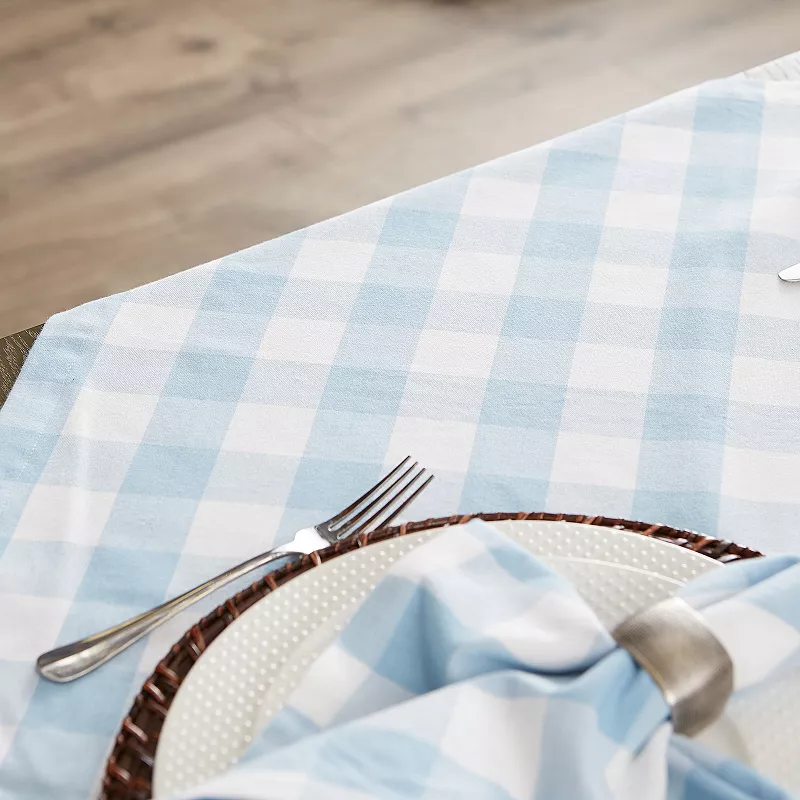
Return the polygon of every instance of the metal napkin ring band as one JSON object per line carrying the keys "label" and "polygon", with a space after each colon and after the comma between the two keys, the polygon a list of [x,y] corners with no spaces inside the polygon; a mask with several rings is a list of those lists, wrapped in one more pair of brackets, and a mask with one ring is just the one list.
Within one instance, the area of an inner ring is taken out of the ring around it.
{"label": "metal napkin ring band", "polygon": [[619,625],[613,632],[613,637],[655,681],[670,707],[673,726],[676,732],[690,736],[699,733],[721,715],[733,689],[733,664],[725,648],[713,633],[701,615],[680,598],[672,597],[634,614]]}

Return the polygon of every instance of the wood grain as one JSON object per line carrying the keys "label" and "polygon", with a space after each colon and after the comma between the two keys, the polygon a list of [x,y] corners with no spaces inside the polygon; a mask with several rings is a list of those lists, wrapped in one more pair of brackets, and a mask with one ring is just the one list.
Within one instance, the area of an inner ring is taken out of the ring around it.
{"label": "wood grain", "polygon": [[0,315],[0,335],[37,324],[56,311],[152,280],[470,165],[527,146],[707,78],[729,74],[797,49],[800,5],[792,0],[423,0],[95,0],[4,0],[0,5]]}

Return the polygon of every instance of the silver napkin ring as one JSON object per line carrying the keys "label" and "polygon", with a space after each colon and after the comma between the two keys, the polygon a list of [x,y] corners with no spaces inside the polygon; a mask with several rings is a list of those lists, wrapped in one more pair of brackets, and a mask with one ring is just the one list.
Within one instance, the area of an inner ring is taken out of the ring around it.
{"label": "silver napkin ring", "polygon": [[614,638],[653,679],[661,690],[671,710],[671,718],[675,732],[690,736],[695,735],[720,717],[733,690],[734,678],[733,664],[727,651],[711,630],[701,615],[679,597],[672,597],[634,614],[619,625],[612,633]]}

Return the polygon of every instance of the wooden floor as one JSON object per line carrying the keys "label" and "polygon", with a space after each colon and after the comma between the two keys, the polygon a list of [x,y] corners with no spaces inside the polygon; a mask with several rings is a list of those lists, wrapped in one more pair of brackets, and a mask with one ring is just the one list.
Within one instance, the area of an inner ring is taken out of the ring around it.
{"label": "wooden floor", "polygon": [[0,335],[38,323],[56,311],[169,274],[483,160],[518,149],[697,82],[740,70],[800,48],[800,2],[793,0],[305,0],[1,0],[0,5]]}

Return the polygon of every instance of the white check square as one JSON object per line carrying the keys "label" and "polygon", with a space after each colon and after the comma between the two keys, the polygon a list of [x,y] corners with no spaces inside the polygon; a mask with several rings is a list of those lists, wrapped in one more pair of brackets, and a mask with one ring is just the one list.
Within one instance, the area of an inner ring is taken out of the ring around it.
{"label": "white check square", "polygon": [[520,256],[483,253],[455,250],[451,250],[447,253],[439,278],[438,289],[488,295],[507,296],[512,293],[519,269]]}
{"label": "white check square", "polygon": [[630,392],[640,394],[646,394],[649,388],[654,359],[654,351],[646,348],[631,348],[616,346],[578,342],[575,347],[568,384],[572,388],[594,389],[601,387],[606,391]]}
{"label": "white check square", "polygon": [[510,219],[530,219],[533,215],[537,202],[539,190],[538,184],[518,182],[511,180],[475,177],[469,183],[462,207],[462,214]]}
{"label": "white check square", "polygon": [[16,732],[16,726],[8,725],[0,725],[0,764],[2,764],[6,754],[10,748]]}
{"label": "white check square", "polygon": [[79,393],[65,425],[65,432],[80,437],[97,441],[112,441],[136,443],[141,442],[148,425],[158,402],[158,397],[154,395],[120,393],[101,391],[84,387]]}
{"label": "white check square", "polygon": [[0,660],[19,662],[33,662],[40,654],[53,648],[71,604],[70,600],[60,598],[4,593],[0,593],[0,605],[6,612],[0,616]]}
{"label": "white check square", "polygon": [[615,190],[610,193],[606,211],[605,224],[610,227],[648,231],[672,232],[676,229],[681,207],[681,197],[676,195]]}
{"label": "white check square", "polygon": [[315,418],[315,409],[259,404],[255,403],[241,403],[236,407],[222,446],[223,450],[293,456],[302,456]]}
{"label": "white check square", "polygon": [[740,314],[770,318],[800,321],[800,303],[797,296],[796,287],[775,279],[774,273],[748,273],[743,276],[740,303]]}
{"label": "white check square", "polygon": [[669,271],[665,269],[598,262],[594,266],[587,298],[589,302],[604,305],[619,305],[650,309],[662,307],[668,279]]}
{"label": "white check square", "polygon": [[184,545],[184,553],[212,557],[245,559],[270,549],[273,545],[275,534],[283,511],[281,507],[255,504],[204,500],[199,505]]}
{"label": "white check square", "polygon": [[787,362],[748,357],[738,356],[733,359],[733,367],[731,383],[731,400],[752,404],[800,408],[800,366],[795,362]]}
{"label": "white check square", "polygon": [[[798,219],[800,219],[800,199],[785,196],[781,197],[757,197],[753,199],[750,217],[750,227],[753,232],[776,234],[794,239],[798,236]],[[777,265],[781,267],[790,265]]]}
{"label": "white check square", "polygon": [[655,162],[684,164],[689,162],[692,142],[692,131],[636,122],[625,122],[619,156],[621,160],[629,160],[643,162]]}
{"label": "white check square", "polygon": [[421,332],[411,368],[412,371],[444,375],[479,377],[488,377],[492,364],[499,337],[495,335],[457,332],[426,329]]}
{"label": "white check square", "polygon": [[787,137],[763,135],[760,142],[759,161],[759,168],[767,170],[775,170],[784,174],[790,171],[800,171],[800,143],[796,137]]}
{"label": "white check square", "polygon": [[117,346],[142,349],[177,352],[184,341],[196,314],[195,310],[171,306],[160,306],[127,302],[120,307],[106,335],[105,343]]}
{"label": "white check square", "polygon": [[398,417],[395,423],[386,458],[388,463],[395,463],[409,453],[413,453],[415,458],[429,469],[467,473],[477,426],[466,422],[455,422],[420,418]]}
{"label": "white check square", "polygon": [[[505,796],[517,800],[532,797],[535,793],[539,770],[537,762],[541,749],[549,701],[540,697],[504,697],[485,691],[468,683],[462,683],[440,745],[442,755],[454,761],[470,773],[484,778],[500,788]],[[526,764],[526,770],[518,769],[521,763]]]}
{"label": "white check square", "polygon": [[270,321],[259,349],[258,357],[266,360],[324,364],[330,364],[334,361],[346,323],[339,320],[317,320],[289,317],[273,317]]}
{"label": "white check square", "polygon": [[626,438],[562,432],[558,437],[551,472],[551,481],[571,484],[601,486],[630,490],[635,489],[640,447],[640,440]]}
{"label": "white check square", "polygon": [[292,270],[292,278],[352,283],[360,283],[370,263],[375,247],[374,243],[365,243],[342,241],[306,239],[301,246],[295,260]]}
{"label": "white check square", "polygon": [[114,492],[93,491],[73,486],[57,486],[38,484],[32,490],[18,523],[14,536],[18,539],[33,541],[65,541],[82,546],[95,546],[99,541],[112,509],[116,496]]}
{"label": "white check square", "polygon": [[798,504],[797,477],[800,473],[800,454],[764,451],[744,448],[726,447],[724,452],[721,494],[730,497],[764,503],[777,503]]}

